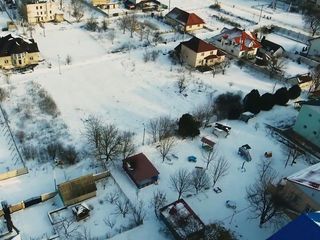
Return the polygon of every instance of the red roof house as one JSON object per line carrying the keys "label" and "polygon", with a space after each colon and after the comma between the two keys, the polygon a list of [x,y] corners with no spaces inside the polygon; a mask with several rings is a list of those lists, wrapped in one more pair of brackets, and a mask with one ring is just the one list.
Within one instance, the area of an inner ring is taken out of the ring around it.
{"label": "red roof house", "polygon": [[205,24],[204,20],[195,14],[193,13],[189,13],[176,7],[175,8],[171,10],[167,15],[166,13],[165,20],[171,25],[172,25],[182,31],[192,31],[203,28],[204,24]]}
{"label": "red roof house", "polygon": [[183,62],[185,62],[191,66],[195,67],[202,66],[210,66],[219,63],[223,62],[225,59],[225,54],[215,46],[196,37],[194,37],[190,39],[190,40],[182,42],[174,49]]}
{"label": "red roof house", "polygon": [[138,188],[142,188],[153,183],[157,181],[158,179],[159,172],[158,171],[149,160],[143,153],[139,153],[139,154],[134,155],[123,160],[123,168],[127,173],[132,180],[137,186]]}
{"label": "red roof house", "polygon": [[219,47],[228,52],[239,57],[244,57],[255,56],[257,52],[258,49],[261,48],[261,45],[257,38],[256,34],[252,32],[239,29],[240,28],[235,28],[231,29],[223,28],[222,33],[212,38],[213,42]]}

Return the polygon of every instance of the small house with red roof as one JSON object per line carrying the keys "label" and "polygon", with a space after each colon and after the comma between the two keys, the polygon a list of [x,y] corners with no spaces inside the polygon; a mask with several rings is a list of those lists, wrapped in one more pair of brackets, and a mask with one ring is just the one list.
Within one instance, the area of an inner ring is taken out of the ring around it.
{"label": "small house with red roof", "polygon": [[158,181],[159,172],[158,171],[150,161],[143,153],[139,153],[139,154],[134,155],[127,158],[123,160],[123,168],[138,188],[142,188]]}
{"label": "small house with red roof", "polygon": [[225,55],[223,52],[213,45],[202,40],[196,37],[194,37],[189,40],[184,42],[181,42],[175,49],[175,51],[178,56],[182,62],[184,62],[193,67],[204,66],[211,66],[224,61],[225,59]]}
{"label": "small house with red roof", "polygon": [[220,48],[231,54],[240,58],[244,57],[251,58],[256,56],[257,52],[257,50],[262,46],[259,42],[255,33],[237,28],[230,29],[224,28],[220,34],[212,38],[213,43]]}
{"label": "small house with red roof", "polygon": [[203,19],[193,13],[189,13],[176,7],[175,8],[165,15],[165,21],[169,24],[181,31],[186,32],[184,31],[188,32],[196,30],[201,29],[203,28],[205,23]]}

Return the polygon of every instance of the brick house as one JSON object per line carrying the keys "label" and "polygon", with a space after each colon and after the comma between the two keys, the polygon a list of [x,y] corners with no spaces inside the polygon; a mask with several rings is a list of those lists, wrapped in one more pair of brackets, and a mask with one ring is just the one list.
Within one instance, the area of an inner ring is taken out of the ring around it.
{"label": "brick house", "polygon": [[184,42],[181,42],[175,49],[176,54],[177,54],[181,61],[182,61],[193,67],[202,66],[210,66],[223,62],[225,59],[225,54],[220,50],[213,45],[202,40],[196,37],[194,37],[189,40]]}
{"label": "brick house", "polygon": [[166,14],[164,18],[166,22],[181,31],[186,32],[194,31],[203,28],[205,23],[203,19],[193,13],[189,13],[176,7],[175,8],[170,11],[170,12]]}

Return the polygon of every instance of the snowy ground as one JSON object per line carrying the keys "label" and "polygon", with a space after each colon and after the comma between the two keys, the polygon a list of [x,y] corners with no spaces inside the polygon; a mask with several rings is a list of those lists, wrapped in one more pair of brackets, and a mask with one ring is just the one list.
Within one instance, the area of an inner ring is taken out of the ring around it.
{"label": "snowy ground", "polygon": [[[177,46],[180,40],[189,38],[180,34],[177,41],[173,41],[172,35],[168,34],[168,44],[160,44],[143,48],[137,32],[132,39],[127,31],[124,35],[115,22],[111,22],[108,31],[104,33],[91,33],[82,28],[83,23],[68,24],[64,23],[58,25],[46,24],[45,32],[37,27],[33,34],[45,61],[35,68],[34,72],[22,74],[12,74],[8,85],[3,77],[0,81],[3,88],[10,90],[10,98],[4,104],[13,120],[12,124],[14,128],[18,128],[21,115],[14,110],[17,104],[31,97],[26,95],[27,91],[33,83],[38,84],[50,94],[57,104],[60,114],[56,119],[51,117],[49,121],[57,121],[65,126],[67,136],[65,142],[75,143],[78,149],[86,148],[87,144],[83,135],[83,120],[91,114],[101,117],[106,123],[113,123],[122,130],[129,130],[135,132],[135,141],[138,148],[137,152],[144,152],[160,172],[160,181],[158,185],[152,185],[138,191],[119,165],[112,168],[112,173],[120,187],[133,203],[143,200],[147,214],[144,225],[118,235],[112,239],[150,239],[157,240],[169,238],[158,230],[164,226],[155,217],[149,205],[150,198],[157,188],[165,191],[169,202],[176,200],[177,195],[170,187],[169,176],[182,167],[192,171],[197,166],[205,166],[202,160],[200,137],[212,134],[210,129],[203,129],[200,136],[192,140],[178,140],[173,152],[180,158],[171,162],[162,162],[155,144],[142,146],[143,130],[144,126],[150,119],[161,116],[169,116],[173,119],[177,119],[184,113],[193,111],[196,107],[205,102],[211,95],[216,96],[227,91],[234,92],[241,92],[243,96],[253,89],[258,89],[260,94],[273,91],[274,87],[279,88],[283,85],[266,76],[245,67],[241,69],[233,62],[224,75],[216,75],[213,79],[212,74],[186,70],[184,66],[171,65],[167,52]],[[232,127],[231,134],[225,139],[219,139],[217,152],[228,160],[231,166],[228,175],[217,184],[223,191],[218,195],[211,189],[185,199],[204,222],[221,221],[243,239],[254,240],[267,238],[275,230],[269,227],[259,228],[256,220],[249,221],[250,212],[245,198],[247,186],[255,182],[258,164],[265,160],[262,154],[267,151],[273,151],[272,165],[279,173],[279,177],[287,176],[305,167],[305,163],[299,160],[296,165],[284,168],[284,161],[286,157],[281,145],[264,128],[265,123],[273,125],[280,121],[289,122],[298,114],[291,104],[287,107],[275,107],[272,111],[262,112],[247,124],[239,121],[223,121]],[[54,190],[54,176],[59,183],[85,174],[100,171],[92,158],[82,155],[81,162],[71,167],[54,167],[52,163],[39,163],[38,159],[26,161],[31,173],[20,177],[0,182],[1,198],[13,203]],[[50,234],[52,229],[46,214],[50,210],[57,208],[51,201],[14,214],[12,219],[25,236],[40,236],[45,233]],[[99,204],[103,194],[89,201],[99,213],[96,219],[94,215],[85,225],[100,232],[102,226],[106,228],[101,214],[112,212],[114,207],[107,204]],[[184,5],[184,9],[206,12],[212,1],[180,0],[171,0],[171,7]],[[246,172],[238,171],[244,161],[237,155],[238,146],[249,144],[252,148],[251,152],[253,160],[245,165]],[[39,126],[38,121],[44,117],[37,111],[33,118],[27,122],[25,131],[34,131]],[[30,224],[25,220],[37,214],[41,215],[43,231]],[[178,93],[177,80],[184,75],[188,82],[185,96]],[[288,63],[288,71],[298,73],[308,73],[307,66]],[[144,62],[143,55],[152,50],[159,50],[159,56],[155,61]],[[224,206],[227,199],[237,202],[237,211],[232,218],[233,212]],[[258,1],[241,1],[243,8],[250,8]],[[300,44],[283,41],[290,50],[300,47]],[[158,21],[148,19],[165,31],[171,29]],[[198,157],[198,163],[191,163],[186,160],[190,154]],[[126,45],[131,46],[120,52],[111,54],[111,51]],[[126,224],[128,220],[117,217],[117,225]],[[115,31],[114,43],[108,36],[109,31]],[[274,14],[280,18],[286,13],[279,11]],[[112,192],[114,185],[108,183],[106,188]],[[239,1],[230,0],[226,3],[239,5]],[[67,55],[71,56],[71,64],[66,65]],[[149,143],[149,134],[145,142]],[[87,18],[92,13],[86,13]],[[204,14],[207,21],[209,16]]]}

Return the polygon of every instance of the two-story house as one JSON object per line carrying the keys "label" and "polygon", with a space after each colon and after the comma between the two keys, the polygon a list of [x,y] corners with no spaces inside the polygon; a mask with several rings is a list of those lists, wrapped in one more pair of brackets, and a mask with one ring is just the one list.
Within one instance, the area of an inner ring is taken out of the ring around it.
{"label": "two-story house", "polygon": [[183,10],[176,7],[175,8],[165,15],[165,21],[177,29],[184,32],[191,32],[203,28],[205,23],[203,19],[193,13],[189,13]]}
{"label": "two-story house", "polygon": [[59,8],[60,1],[56,0],[22,0],[21,2],[22,6],[21,6],[23,14],[24,19],[29,23],[33,24],[36,23],[43,23],[52,21],[57,22],[61,22],[64,20],[63,15],[63,13]]}
{"label": "two-story house", "polygon": [[240,58],[245,57],[252,58],[256,56],[257,52],[257,50],[262,46],[259,42],[255,33],[237,28],[230,29],[224,28],[219,35],[213,37],[211,40],[216,46],[222,49],[231,54]]}
{"label": "two-story house", "polygon": [[223,52],[213,45],[202,40],[196,37],[194,37],[189,40],[184,42],[181,42],[175,49],[176,54],[177,54],[182,62],[184,62],[193,67],[204,66],[211,66],[224,61],[225,59],[225,55]]}
{"label": "two-story house", "polygon": [[40,60],[40,55],[38,47],[36,42],[32,39],[26,39],[19,37],[14,37],[10,34],[0,38],[0,68],[4,69],[23,68],[29,66],[38,64]]}

